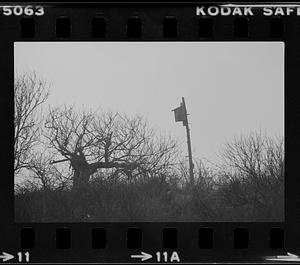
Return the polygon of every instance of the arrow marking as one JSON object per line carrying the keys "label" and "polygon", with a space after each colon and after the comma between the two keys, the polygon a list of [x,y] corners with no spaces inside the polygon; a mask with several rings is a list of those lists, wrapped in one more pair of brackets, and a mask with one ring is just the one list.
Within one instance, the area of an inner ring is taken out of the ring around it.
{"label": "arrow marking", "polygon": [[287,255],[280,255],[276,256],[266,257],[266,260],[273,261],[300,261],[300,257],[297,255],[287,252]]}
{"label": "arrow marking", "polygon": [[0,254],[0,259],[3,259],[3,262],[5,262],[14,258],[14,256],[8,253],[4,252],[3,251],[1,256]]}
{"label": "arrow marking", "polygon": [[138,255],[131,255],[131,258],[139,258],[142,260],[140,261],[145,261],[152,258],[152,255],[144,252],[140,252],[142,253]]}

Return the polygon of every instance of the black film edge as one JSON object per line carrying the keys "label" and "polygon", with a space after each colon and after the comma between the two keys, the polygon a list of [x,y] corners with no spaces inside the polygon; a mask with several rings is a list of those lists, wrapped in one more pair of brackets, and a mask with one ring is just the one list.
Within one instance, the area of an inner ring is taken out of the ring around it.
{"label": "black film edge", "polygon": [[275,3],[141,3],[0,3],[0,80],[2,92],[0,98],[2,130],[0,140],[0,149],[2,168],[0,191],[0,261],[10,263],[125,263],[140,262],[162,263],[295,262],[300,262],[300,221],[299,136],[300,3],[279,4]]}

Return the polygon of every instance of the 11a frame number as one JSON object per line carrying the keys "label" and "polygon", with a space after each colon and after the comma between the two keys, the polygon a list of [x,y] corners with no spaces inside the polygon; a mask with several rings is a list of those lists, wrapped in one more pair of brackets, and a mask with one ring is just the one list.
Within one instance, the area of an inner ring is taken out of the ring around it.
{"label": "11a frame number", "polygon": [[156,254],[157,262],[180,262],[180,259],[178,253],[175,251],[173,251],[171,255],[167,252],[156,252]]}

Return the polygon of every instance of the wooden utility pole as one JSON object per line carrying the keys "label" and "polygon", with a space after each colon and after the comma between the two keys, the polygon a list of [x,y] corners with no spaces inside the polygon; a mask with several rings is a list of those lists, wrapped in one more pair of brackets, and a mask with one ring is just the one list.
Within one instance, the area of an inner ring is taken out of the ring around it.
{"label": "wooden utility pole", "polygon": [[190,183],[193,187],[194,185],[194,170],[193,172],[194,166],[192,156],[191,141],[190,130],[188,122],[188,116],[185,101],[184,97],[182,97],[182,102],[179,107],[173,110],[175,114],[175,121],[182,121],[184,126],[186,127],[187,141],[188,150],[189,166]]}
{"label": "wooden utility pole", "polygon": [[185,111],[186,117],[186,122],[183,123],[183,127],[184,125],[186,129],[186,134],[188,149],[189,160],[190,172],[190,180],[192,187],[195,183],[194,176],[194,166],[192,153],[192,149],[191,136],[189,124],[187,111],[186,108],[184,97],[182,97],[182,103]]}
{"label": "wooden utility pole", "polygon": [[189,166],[189,170],[190,180],[192,187],[194,184],[194,171],[193,173],[194,166],[192,156],[191,141],[190,130],[188,122],[188,116],[186,108],[185,101],[184,97],[182,97],[182,103],[184,107],[186,115],[186,121],[183,125],[186,127],[187,141],[188,150]]}

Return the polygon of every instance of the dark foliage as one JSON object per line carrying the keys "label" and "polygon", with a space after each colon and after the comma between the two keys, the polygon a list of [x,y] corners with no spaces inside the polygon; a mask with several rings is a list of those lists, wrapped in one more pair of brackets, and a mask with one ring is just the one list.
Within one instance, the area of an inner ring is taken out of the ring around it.
{"label": "dark foliage", "polygon": [[[195,175],[196,179],[195,186],[191,186],[184,180],[187,170],[183,163],[179,169],[171,174],[141,175],[135,180],[122,179],[99,175],[90,181],[89,185],[80,190],[74,190],[67,188],[62,190],[54,189],[42,189],[35,186],[29,186],[19,191],[15,198],[15,217],[17,222],[159,222],[174,222],[178,221],[185,222],[256,222],[272,222],[284,220],[284,181],[283,160],[283,156],[278,156],[278,160],[271,159],[272,171],[269,164],[261,167],[260,171],[254,170],[250,172],[240,171],[234,168],[211,169],[201,163],[196,164]],[[277,146],[278,155],[284,148],[276,142],[269,151]]]}

